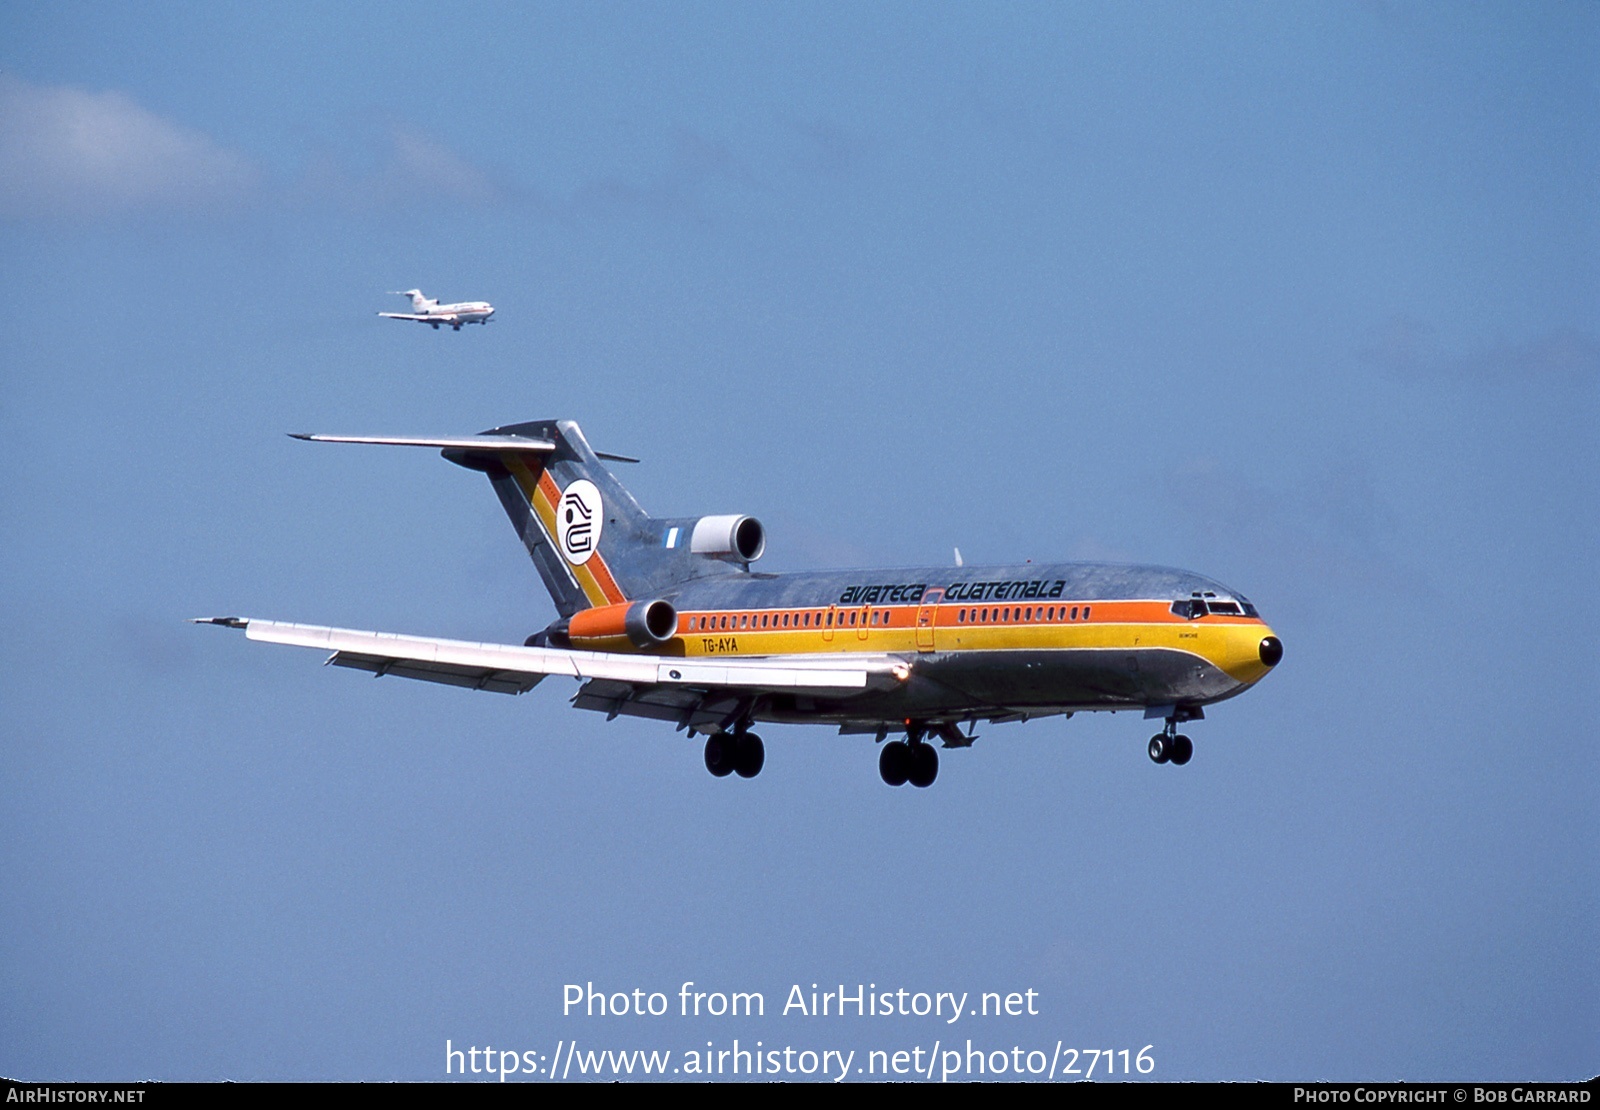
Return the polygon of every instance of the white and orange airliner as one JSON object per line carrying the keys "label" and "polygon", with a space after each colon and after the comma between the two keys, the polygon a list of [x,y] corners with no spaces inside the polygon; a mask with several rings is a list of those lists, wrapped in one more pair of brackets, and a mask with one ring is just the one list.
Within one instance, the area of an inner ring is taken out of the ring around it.
{"label": "white and orange airliner", "polygon": [[486,325],[495,312],[494,306],[485,301],[461,302],[441,305],[436,299],[427,298],[419,289],[412,289],[395,294],[410,297],[413,309],[411,313],[378,312],[379,317],[427,323],[436,330],[443,325],[459,331],[464,324],[477,323]]}

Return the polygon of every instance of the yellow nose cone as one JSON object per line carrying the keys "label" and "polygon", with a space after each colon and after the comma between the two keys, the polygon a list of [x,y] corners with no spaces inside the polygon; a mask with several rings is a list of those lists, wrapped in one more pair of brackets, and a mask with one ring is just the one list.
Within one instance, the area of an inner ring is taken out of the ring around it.
{"label": "yellow nose cone", "polygon": [[1254,684],[1269,672],[1283,659],[1283,645],[1270,628],[1263,624],[1229,626],[1225,631],[1218,664],[1230,676],[1245,684]]}

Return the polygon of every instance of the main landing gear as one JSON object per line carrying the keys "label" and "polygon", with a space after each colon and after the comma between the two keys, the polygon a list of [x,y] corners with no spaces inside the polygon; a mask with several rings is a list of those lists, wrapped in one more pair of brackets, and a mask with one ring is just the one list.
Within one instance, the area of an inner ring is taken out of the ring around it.
{"label": "main landing gear", "polygon": [[885,743],[880,754],[879,766],[881,778],[888,786],[899,786],[908,782],[919,788],[930,787],[937,778],[939,763],[936,749],[925,741],[922,729],[908,729],[907,740]]}
{"label": "main landing gear", "polygon": [[1193,756],[1193,744],[1189,737],[1177,733],[1177,718],[1168,718],[1163,732],[1152,737],[1149,742],[1148,749],[1149,758],[1156,764],[1171,763],[1178,766],[1186,765]]}
{"label": "main landing gear", "polygon": [[759,774],[764,765],[764,745],[760,737],[743,726],[739,726],[734,733],[720,732],[709,735],[706,742],[704,758],[707,769],[713,776],[724,777],[735,772],[742,778],[752,778]]}

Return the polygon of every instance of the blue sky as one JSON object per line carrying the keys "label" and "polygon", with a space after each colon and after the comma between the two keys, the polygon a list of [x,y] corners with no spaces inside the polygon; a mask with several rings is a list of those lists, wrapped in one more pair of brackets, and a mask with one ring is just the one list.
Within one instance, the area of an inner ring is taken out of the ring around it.
{"label": "blue sky", "polygon": [[[956,1034],[924,1019],[723,1021],[562,1016],[562,987],[761,990],[775,1010],[793,983],[980,992],[1037,989],[1041,1014],[955,1030],[987,1046],[1153,1047],[1157,1079],[1577,1078],[1600,1060],[1594,638],[1600,290],[1600,17],[1591,5],[479,6],[443,19],[437,6],[16,6],[0,49],[0,251],[13,317],[0,336],[0,426],[11,449],[3,491],[0,809],[0,1073],[27,1079],[441,1079],[445,1042],[536,1050],[747,1043],[899,1050]],[[517,700],[319,669],[316,657],[181,622],[215,612],[517,643],[553,611],[487,486],[429,453],[307,446],[283,432],[454,433],[557,415],[579,420],[595,446],[644,458],[620,475],[652,513],[753,512],[768,524],[770,569],[1018,560],[1105,559],[1187,566],[1251,595],[1288,646],[1284,665],[1193,729],[1196,759],[1181,771],[1148,763],[1145,723],[1127,714],[992,727],[924,792],[884,788],[870,742],[813,728],[767,728],[768,768],[753,782],[712,780],[681,733],[570,710],[558,679]],[[453,335],[377,320],[413,284],[444,299],[489,298],[497,321]]]}

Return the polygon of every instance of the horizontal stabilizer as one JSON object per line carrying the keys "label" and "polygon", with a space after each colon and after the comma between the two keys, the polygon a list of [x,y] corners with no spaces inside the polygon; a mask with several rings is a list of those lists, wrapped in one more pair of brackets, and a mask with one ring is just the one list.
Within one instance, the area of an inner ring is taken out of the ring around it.
{"label": "horizontal stabilizer", "polygon": [[444,449],[526,452],[544,454],[554,450],[556,445],[552,441],[513,435],[478,435],[430,438],[395,437],[362,437],[299,433],[289,433],[292,437],[303,441],[429,447]]}

